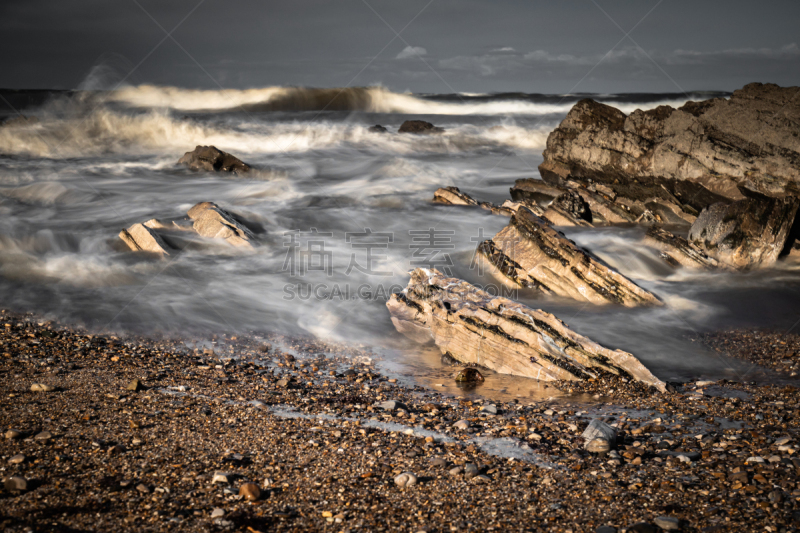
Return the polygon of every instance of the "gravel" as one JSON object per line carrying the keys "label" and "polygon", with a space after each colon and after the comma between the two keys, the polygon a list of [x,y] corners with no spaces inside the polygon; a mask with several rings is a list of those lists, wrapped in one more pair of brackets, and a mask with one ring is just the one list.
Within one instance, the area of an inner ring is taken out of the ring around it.
{"label": "gravel", "polygon": [[[380,372],[375,353],[351,346],[267,334],[178,339],[97,334],[24,315],[0,314],[0,421],[3,488],[0,492],[0,531],[234,531],[361,530],[445,531],[466,530],[600,531],[602,527],[641,532],[677,521],[683,531],[788,531],[800,528],[799,398],[795,385],[724,381],[675,384],[663,395],[613,376],[557,385],[574,394],[547,401],[479,401],[480,388],[462,398],[391,381]],[[585,452],[582,434],[594,419],[603,421],[616,432],[616,448],[605,455]],[[56,393],[31,392],[32,383],[59,383]],[[212,483],[216,471],[232,475],[225,483]],[[126,385],[137,379],[148,387],[129,391]],[[488,417],[483,405],[495,405],[498,414]],[[257,499],[248,498],[251,483],[259,490]],[[387,401],[398,402],[392,410],[379,407]],[[8,462],[15,455],[25,455],[22,463]],[[210,519],[214,508],[225,514]]]}

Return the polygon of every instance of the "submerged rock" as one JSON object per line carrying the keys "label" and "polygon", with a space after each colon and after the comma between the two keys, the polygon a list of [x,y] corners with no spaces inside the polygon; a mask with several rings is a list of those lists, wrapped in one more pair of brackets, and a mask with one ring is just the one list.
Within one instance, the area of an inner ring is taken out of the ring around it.
{"label": "submerged rock", "polygon": [[680,108],[662,106],[646,111],[638,110],[628,116],[613,107],[586,99],[577,103],[558,127],[549,135],[543,161],[539,168],[542,178],[550,184],[577,182],[587,186],[602,183],[620,197],[644,204],[656,199],[680,218],[696,216],[702,209],[718,201],[733,201],[743,199],[747,189],[773,196],[782,196],[798,190],[800,181],[800,139],[796,133],[800,102],[796,97],[798,87],[781,87],[771,84],[752,83],[734,92],[729,99],[717,98],[701,102],[689,102]]}
{"label": "submerged rock", "polygon": [[478,250],[501,274],[520,286],[534,288],[543,292],[595,303],[615,303],[630,307],[645,305],[662,305],[659,299],[621,274],[611,269],[586,251],[577,246],[526,207],[521,207],[511,219],[510,223],[493,238],[480,244]]}
{"label": "submerged rock", "polygon": [[202,146],[198,145],[193,151],[186,152],[177,163],[186,166],[192,170],[198,170],[220,172],[229,172],[237,175],[246,173],[250,171],[251,167],[236,157],[213,146]]}
{"label": "submerged rock", "polygon": [[420,120],[405,120],[398,130],[398,133],[428,134],[435,133],[440,133],[444,131],[444,129],[433,125],[432,123]]}
{"label": "submerged rock", "polygon": [[664,391],[666,385],[653,375],[631,354],[618,350],[607,349],[574,332],[552,314],[531,308],[503,297],[495,297],[460,279],[446,277],[437,271],[418,268],[412,272],[408,286],[400,293],[393,294],[387,304],[397,330],[415,340],[432,340],[440,349],[465,364],[479,364],[500,373],[523,376],[541,380],[580,380],[598,377],[598,370],[632,378]]}
{"label": "submerged rock", "polygon": [[195,205],[189,210],[188,215],[193,221],[193,228],[200,236],[212,238],[220,238],[235,246],[253,247],[255,236],[251,231],[236,220],[233,215],[211,202],[203,202]]}
{"label": "submerged rock", "polygon": [[368,128],[368,131],[374,133],[388,133],[388,130],[384,127],[381,125],[377,124],[373,126]]}
{"label": "submerged rock", "polygon": [[796,197],[775,198],[749,198],[728,204],[717,203],[703,210],[691,228],[689,235],[689,241],[717,260],[740,269],[748,269],[773,264],[784,249],[790,234],[800,202]]}

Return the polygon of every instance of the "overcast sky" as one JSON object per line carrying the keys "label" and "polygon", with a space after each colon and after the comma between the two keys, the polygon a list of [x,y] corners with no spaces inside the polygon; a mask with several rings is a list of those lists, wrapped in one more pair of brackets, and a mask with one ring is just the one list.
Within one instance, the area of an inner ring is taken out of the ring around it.
{"label": "overcast sky", "polygon": [[[425,0],[296,0],[279,2],[252,0],[3,0],[0,10],[0,31],[3,54],[0,88],[51,88],[104,87],[119,81],[201,88],[240,88],[286,85],[325,87],[383,85],[395,91],[432,92],[676,92],[696,90],[733,90],[753,80],[800,86],[800,1],[578,0],[521,1]],[[108,76],[88,76],[93,72],[114,73]]]}

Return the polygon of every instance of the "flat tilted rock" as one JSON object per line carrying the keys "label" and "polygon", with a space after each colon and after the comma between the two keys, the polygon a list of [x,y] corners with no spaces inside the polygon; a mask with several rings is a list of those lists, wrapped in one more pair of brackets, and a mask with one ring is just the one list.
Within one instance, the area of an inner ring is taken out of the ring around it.
{"label": "flat tilted rock", "polygon": [[511,217],[515,209],[504,204],[500,206],[487,202],[479,202],[467,194],[462,192],[456,187],[451,186],[437,189],[434,193],[433,202],[449,205],[476,206],[490,211],[495,214]]}
{"label": "flat tilted rock", "polygon": [[237,175],[246,173],[250,171],[251,167],[236,157],[213,146],[199,146],[198,144],[194,151],[188,152],[177,162],[193,170],[200,170],[212,172],[229,172]]}
{"label": "flat tilted rock", "polygon": [[739,269],[748,269],[774,264],[784,250],[791,231],[800,202],[797,198],[787,196],[783,198],[769,198],[763,197],[749,198],[728,204],[718,203],[703,210],[691,228],[689,235],[689,241],[711,256],[724,263]]}
{"label": "flat tilted rock", "polygon": [[188,215],[193,221],[193,228],[200,235],[204,237],[224,239],[231,245],[249,247],[255,243],[255,236],[251,231],[236,220],[233,215],[211,202],[203,202],[195,205],[188,211]]}
{"label": "flat tilted rock", "polygon": [[126,244],[131,251],[141,251],[169,255],[171,249],[154,229],[142,223],[137,223],[122,231],[119,234],[120,239]]}
{"label": "flat tilted rock", "polygon": [[491,239],[481,243],[477,249],[500,273],[521,286],[539,289],[544,292],[599,304],[614,303],[630,307],[661,304],[659,299],[624,276],[605,265],[601,261],[577,246],[526,207],[520,207],[507,226]]}
{"label": "flat tilted rock", "polygon": [[539,167],[542,178],[553,185],[575,180],[584,184],[601,183],[613,190],[617,196],[643,203],[657,199],[668,204],[673,214],[695,216],[704,208],[719,201],[733,201],[745,198],[744,189],[772,196],[792,194],[800,188],[800,138],[797,134],[797,125],[800,121],[800,99],[796,98],[799,87],[781,87],[771,84],[752,83],[737,91],[728,99],[718,98],[700,102],[690,102],[677,109],[664,105],[647,111],[638,110],[628,116],[617,109],[588,99],[578,102],[548,138],[543,162]]}
{"label": "flat tilted rock", "polygon": [[408,286],[401,293],[393,294],[387,304],[397,330],[418,341],[433,340],[441,351],[466,364],[478,364],[501,373],[523,376],[541,380],[583,380],[597,377],[600,370],[632,378],[664,391],[666,386],[632,355],[623,351],[607,349],[572,331],[560,320],[551,314],[525,306],[503,297],[495,297],[460,279],[446,277],[437,271],[418,268],[412,272]]}

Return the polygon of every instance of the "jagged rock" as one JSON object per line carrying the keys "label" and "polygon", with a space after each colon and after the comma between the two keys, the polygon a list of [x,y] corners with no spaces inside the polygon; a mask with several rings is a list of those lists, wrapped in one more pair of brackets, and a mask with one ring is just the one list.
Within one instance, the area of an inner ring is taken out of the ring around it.
{"label": "jagged rock", "polygon": [[569,191],[560,195],[554,199],[550,206],[552,208],[557,208],[567,213],[573,218],[577,220],[581,220],[592,223],[592,214],[589,204],[575,191]]}
{"label": "jagged rock", "polygon": [[531,308],[503,297],[495,297],[460,279],[446,277],[438,271],[418,268],[412,272],[408,286],[400,293],[393,294],[387,304],[393,323],[398,331],[416,340],[432,340],[439,348],[465,364],[479,364],[500,373],[523,376],[541,380],[579,380],[597,377],[597,371],[601,370],[635,379],[664,391],[666,385],[652,374],[631,354],[618,350],[607,349],[572,331],[561,321],[551,314]]}
{"label": "jagged rock", "polygon": [[467,194],[462,192],[456,187],[450,187],[438,188],[434,194],[433,202],[451,205],[477,206],[490,211],[495,214],[511,217],[519,204],[509,205],[506,204],[513,204],[508,201],[501,206],[494,205],[488,202],[479,202]]}
{"label": "jagged rock", "polygon": [[586,203],[591,214],[591,221],[592,225],[623,223],[633,223],[637,217],[626,207],[614,204],[615,195],[609,190],[603,190],[602,195],[595,186],[594,191],[581,187],[579,183],[567,182],[562,186],[556,186],[537,179],[527,178],[517,180],[510,190],[511,196],[514,201],[523,203],[535,212],[539,202],[547,203],[559,196],[572,192],[579,194]]}
{"label": "jagged rock", "polygon": [[120,239],[129,247],[131,251],[142,251],[156,253],[166,255],[170,255],[171,249],[157,233],[151,228],[142,223],[138,223],[131,226],[126,230],[122,230],[119,234]]}
{"label": "jagged rock", "polygon": [[576,191],[567,191],[554,199],[552,203],[548,206],[540,216],[544,219],[556,226],[584,226],[591,227],[592,215],[588,204]]}
{"label": "jagged rock", "polygon": [[433,202],[451,205],[456,205],[475,206],[479,205],[477,201],[470,196],[462,192],[456,187],[450,187],[438,188],[434,193]]}
{"label": "jagged rock", "polygon": [[594,418],[583,432],[581,436],[584,438],[587,443],[594,439],[604,439],[613,445],[616,441],[617,434],[615,429],[600,419]]}
{"label": "jagged rock", "polygon": [[701,249],[682,237],[673,234],[654,224],[647,232],[644,240],[645,244],[661,250],[661,256],[665,261],[673,266],[681,266],[699,269],[710,269],[725,268],[717,260],[709,256]]}
{"label": "jagged rock", "polygon": [[367,129],[369,132],[376,133],[388,133],[388,130],[384,127],[381,125],[377,124]]}
{"label": "jagged rock", "polygon": [[543,292],[595,303],[615,303],[630,307],[662,304],[657,297],[634,283],[567,239],[563,234],[548,226],[546,222],[526,207],[521,207],[511,219],[510,223],[492,239],[480,243],[478,250],[499,272],[520,286],[539,289]]}
{"label": "jagged rock", "polygon": [[773,264],[786,246],[800,202],[797,198],[787,196],[783,198],[749,198],[726,205],[721,203],[715,204],[703,210],[689,231],[689,240],[709,255],[724,263],[740,269],[748,269]]}
{"label": "jagged rock", "polygon": [[398,130],[398,133],[428,134],[435,133],[440,133],[444,131],[444,129],[436,126],[428,122],[420,120],[405,120]]}
{"label": "jagged rock", "polygon": [[[716,202],[742,200],[748,189],[772,196],[784,196],[800,189],[800,139],[797,135],[797,124],[800,120],[800,99],[794,98],[800,88],[754,83],[732,93],[730,99],[718,98],[701,102],[689,102],[677,110],[665,105],[645,112],[638,110],[628,116],[615,108],[587,99],[577,103],[558,127],[549,135],[540,174],[546,182],[556,185],[572,181],[588,186],[601,183],[612,190],[616,196],[645,204],[657,199],[666,203],[669,211],[695,216],[704,208]],[[657,215],[663,214],[650,208]]]}
{"label": "jagged rock", "polygon": [[200,236],[225,239],[230,245],[248,247],[255,243],[255,235],[247,228],[241,224],[228,212],[211,202],[203,202],[195,205],[189,210],[188,215],[193,221],[193,228]]}
{"label": "jagged rock", "polygon": [[193,151],[185,153],[178,163],[184,165],[193,170],[199,170],[221,172],[229,172],[237,175],[246,173],[250,171],[251,167],[236,157],[213,146],[198,146]]}

